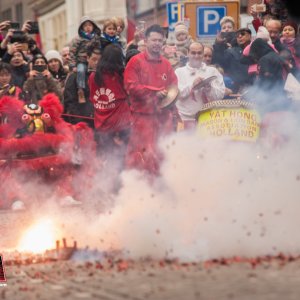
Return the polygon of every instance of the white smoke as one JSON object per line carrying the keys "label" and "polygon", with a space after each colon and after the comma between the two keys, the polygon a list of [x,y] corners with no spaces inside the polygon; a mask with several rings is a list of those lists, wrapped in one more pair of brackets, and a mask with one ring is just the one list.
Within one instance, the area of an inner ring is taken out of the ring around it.
{"label": "white smoke", "polygon": [[[86,201],[82,208],[70,209],[53,208],[41,209],[38,214],[53,218],[60,228],[64,237],[77,240],[79,247],[87,246],[101,250],[122,250],[126,257],[137,258],[148,256],[155,258],[178,258],[182,260],[203,260],[213,258],[237,256],[256,256],[282,253],[289,254],[300,254],[300,241],[298,237],[300,202],[300,166],[299,153],[300,147],[299,122],[291,113],[275,128],[269,128],[269,136],[264,142],[254,143],[246,143],[217,139],[204,139],[196,134],[188,133],[178,133],[163,139],[160,144],[165,157],[161,170],[161,176],[150,182],[145,175],[136,171],[124,171],[121,175],[122,185],[117,195],[108,197],[103,191],[104,175],[94,176],[91,188],[86,191]],[[278,143],[273,142],[275,130],[286,137]],[[112,184],[116,178],[107,176],[106,180]]]}
{"label": "white smoke", "polygon": [[[291,129],[298,129],[294,119],[289,123],[286,119],[281,128],[289,139],[277,146],[267,142],[255,144],[211,139],[206,140],[194,134],[177,134],[164,139],[160,144],[165,156],[161,171],[161,176],[151,183],[144,175],[136,171],[127,171],[122,173],[122,187],[114,200],[114,207],[108,212],[100,214],[84,224],[84,237],[81,242],[89,244],[102,250],[119,249],[131,258],[150,256],[156,258],[170,257],[185,260],[202,260],[212,258],[239,256],[256,256],[282,253],[289,254],[300,254],[300,241],[297,236],[300,223],[299,213],[300,209],[300,163],[298,156],[300,145],[299,135],[292,135]],[[77,228],[74,237],[83,236]]]}

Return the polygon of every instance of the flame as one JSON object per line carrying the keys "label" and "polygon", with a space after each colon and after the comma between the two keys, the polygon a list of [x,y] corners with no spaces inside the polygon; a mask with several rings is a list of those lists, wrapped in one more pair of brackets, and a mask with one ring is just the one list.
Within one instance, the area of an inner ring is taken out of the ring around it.
{"label": "flame", "polygon": [[37,253],[42,253],[46,251],[55,247],[55,226],[51,220],[43,220],[37,222],[28,229],[21,239],[18,246],[18,251]]}

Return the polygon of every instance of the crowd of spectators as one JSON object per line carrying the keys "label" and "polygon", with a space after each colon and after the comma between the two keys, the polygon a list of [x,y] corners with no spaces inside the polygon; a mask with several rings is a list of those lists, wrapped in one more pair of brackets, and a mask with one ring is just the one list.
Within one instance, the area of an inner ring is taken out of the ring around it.
{"label": "crowd of spectators", "polygon": [[[253,24],[256,30],[255,34],[248,28],[239,28],[232,17],[226,15],[220,22],[221,31],[217,35],[213,45],[204,45],[199,41],[193,40],[185,23],[180,21],[175,27],[174,36],[165,37],[161,28],[157,25],[146,30],[142,28],[137,30],[133,40],[127,42],[123,35],[125,24],[122,18],[113,18],[106,21],[101,28],[97,23],[87,16],[81,18],[78,28],[78,35],[62,49],[53,49],[43,53],[28,33],[31,25],[25,22],[21,30],[25,35],[16,37],[13,29],[9,29],[10,21],[0,22],[1,45],[0,50],[0,97],[7,95],[16,97],[27,103],[37,103],[46,93],[56,93],[64,107],[64,117],[66,121],[74,124],[83,121],[95,129],[95,137],[99,146],[101,156],[111,155],[111,149],[122,146],[122,151],[116,154],[124,156],[129,142],[131,154],[139,147],[138,154],[131,155],[129,164],[135,164],[141,155],[141,165],[153,154],[145,154],[146,150],[140,142],[154,135],[154,128],[170,120],[169,132],[177,128],[175,123],[182,122],[190,129],[190,122],[196,122],[195,117],[203,104],[210,101],[234,97],[234,95],[249,94],[258,88],[269,92],[260,98],[261,102],[274,101],[274,95],[281,99],[281,108],[288,105],[284,92],[284,84],[288,74],[292,73],[295,78],[299,79],[300,58],[299,29],[297,23],[275,10],[268,4],[266,13],[260,14],[250,11],[254,18]],[[158,102],[167,95],[169,86],[179,84],[179,97],[177,103],[166,110],[158,109]],[[197,89],[201,81],[209,77],[215,78],[203,89]],[[156,113],[160,116],[156,119],[146,117]],[[148,167],[148,169],[155,168],[154,173],[158,171],[157,167]]]}

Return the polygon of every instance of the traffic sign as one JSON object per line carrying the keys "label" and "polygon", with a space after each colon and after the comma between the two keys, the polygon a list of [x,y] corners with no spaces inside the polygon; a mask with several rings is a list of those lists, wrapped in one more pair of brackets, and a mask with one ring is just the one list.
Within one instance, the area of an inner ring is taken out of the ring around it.
{"label": "traffic sign", "polygon": [[[179,21],[184,19],[184,3],[176,2],[167,2],[166,5],[167,10],[168,22],[169,28],[174,28],[174,25]],[[180,17],[179,15],[180,13]]]}
{"label": "traffic sign", "polygon": [[215,37],[220,29],[219,23],[222,17],[226,15],[234,18],[236,24],[236,28],[239,28],[239,16],[240,6],[239,0],[220,0],[216,1],[204,0],[201,1],[185,2],[184,4],[185,18],[189,18],[190,22],[189,32],[193,39],[197,40],[197,39],[206,44],[208,44],[214,41]]}
{"label": "traffic sign", "polygon": [[197,36],[214,36],[218,33],[217,32],[221,30],[220,21],[226,14],[227,13],[226,8],[225,6],[218,6],[208,7],[202,6],[204,7],[197,7]]}

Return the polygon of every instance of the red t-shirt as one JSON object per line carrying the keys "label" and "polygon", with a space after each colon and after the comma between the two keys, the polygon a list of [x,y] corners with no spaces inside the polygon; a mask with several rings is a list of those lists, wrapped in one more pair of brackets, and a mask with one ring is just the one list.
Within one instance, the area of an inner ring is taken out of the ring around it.
{"label": "red t-shirt", "polygon": [[98,86],[95,82],[95,73],[92,73],[89,77],[90,100],[93,104],[94,108],[94,124],[96,129],[105,132],[113,131],[117,131],[129,128],[131,120],[131,115],[129,107],[127,100],[127,95],[123,86],[122,78],[117,74],[103,74],[103,82],[102,86]]}

